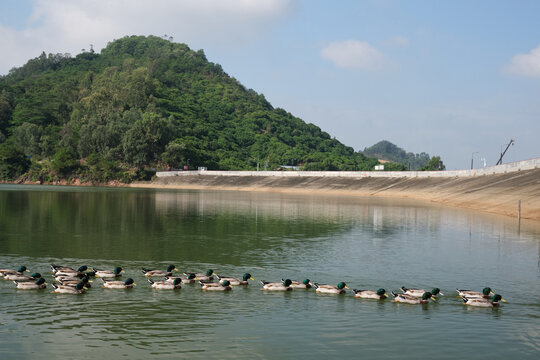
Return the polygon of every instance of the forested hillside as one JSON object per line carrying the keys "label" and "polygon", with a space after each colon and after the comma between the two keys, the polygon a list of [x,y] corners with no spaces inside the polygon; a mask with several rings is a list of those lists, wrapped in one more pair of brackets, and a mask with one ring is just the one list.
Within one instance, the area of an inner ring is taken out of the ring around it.
{"label": "forested hillside", "polygon": [[271,169],[284,165],[304,165],[304,170],[372,170],[377,161],[344,145],[313,124],[308,124],[282,109],[274,108],[262,95],[244,87],[236,80],[225,73],[219,65],[209,62],[202,51],[192,51],[188,46],[157,37],[130,36],[112,42],[99,53],[90,50],[73,57],[68,54],[43,54],[0,78],[0,180],[52,181],[60,179],[78,178],[82,181],[97,182],[116,180],[127,182],[146,177],[152,168],[175,168],[204,166],[209,169],[242,170],[255,169],[258,163]]}
{"label": "forested hillside", "polygon": [[407,169],[414,170],[419,170],[427,166],[430,159],[430,155],[424,152],[419,154],[415,154],[411,152],[406,152],[405,150],[386,140],[383,140],[366,149],[362,152],[367,156],[403,164]]}

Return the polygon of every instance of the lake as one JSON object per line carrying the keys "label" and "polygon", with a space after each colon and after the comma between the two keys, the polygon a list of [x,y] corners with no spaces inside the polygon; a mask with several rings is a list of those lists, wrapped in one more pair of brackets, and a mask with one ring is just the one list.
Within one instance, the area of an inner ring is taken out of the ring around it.
{"label": "lake", "polygon": [[[41,272],[50,284],[42,291],[18,291],[11,281],[0,281],[0,359],[113,358],[265,359],[351,357],[356,358],[419,358],[455,359],[459,357],[536,359],[540,357],[540,227],[538,223],[519,223],[514,219],[394,199],[237,192],[0,185],[0,268],[15,268],[24,264],[33,272]],[[401,287],[440,288],[444,295],[424,306],[354,298],[350,290],[344,295],[320,295],[311,290],[295,290],[284,293],[265,293],[258,280],[278,281],[283,278],[333,284],[343,281],[351,288],[397,290]],[[247,272],[257,279],[244,288],[238,287],[227,293],[203,292],[198,284],[185,284],[180,291],[152,291],[140,267],[164,269],[171,263],[181,271],[202,272],[212,268],[216,273],[240,277]],[[50,263],[73,266],[86,265],[107,270],[120,265],[125,271],[123,278],[132,277],[138,285],[132,290],[102,289],[100,279],[95,279],[90,290],[82,295],[52,294]],[[462,305],[455,288],[479,290],[488,286],[508,300],[498,309],[472,308]]]}

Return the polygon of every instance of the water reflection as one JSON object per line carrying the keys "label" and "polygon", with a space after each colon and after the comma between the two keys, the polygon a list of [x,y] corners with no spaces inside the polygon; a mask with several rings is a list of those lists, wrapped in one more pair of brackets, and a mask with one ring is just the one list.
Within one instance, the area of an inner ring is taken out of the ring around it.
{"label": "water reflection", "polygon": [[[2,358],[110,357],[112,350],[116,357],[269,358],[358,356],[358,348],[367,357],[389,356],[402,357],[404,348],[430,356],[453,357],[472,352],[487,357],[535,357],[540,339],[537,323],[540,317],[539,288],[540,230],[536,224],[521,223],[520,232],[512,219],[388,199],[328,197],[256,193],[26,187],[0,186],[0,266],[13,268],[23,264],[50,277],[48,263],[81,264],[103,268],[123,267],[139,286],[131,291],[101,290],[98,279],[84,296],[60,296],[47,292],[24,292],[16,290],[11,282],[1,282],[0,343]],[[437,302],[422,306],[356,299],[351,296],[318,296],[307,290],[282,294],[264,294],[257,282],[226,294],[203,293],[198,285],[186,285],[178,292],[153,291],[140,271],[141,267],[165,268],[171,262],[181,270],[202,271],[211,268],[223,274],[239,276],[248,271],[257,279],[278,280],[284,277],[336,284],[343,280],[352,288],[397,290],[401,286],[430,288],[439,286],[444,294]],[[465,308],[454,295],[455,287],[481,289],[487,285],[502,293],[509,303],[499,310]]]}

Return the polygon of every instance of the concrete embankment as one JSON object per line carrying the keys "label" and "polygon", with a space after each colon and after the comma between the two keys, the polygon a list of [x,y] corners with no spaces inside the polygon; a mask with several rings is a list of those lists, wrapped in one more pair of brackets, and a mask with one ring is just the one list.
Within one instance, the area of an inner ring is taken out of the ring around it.
{"label": "concrete embankment", "polygon": [[274,172],[246,172],[198,171],[158,173],[157,179],[150,183],[132,184],[137,187],[255,191],[290,192],[314,194],[318,193],[357,196],[376,196],[406,198],[438,203],[448,206],[452,206],[500,214],[514,217],[518,217],[518,201],[521,201],[521,218],[540,221],[540,158],[482,169],[436,172]]}

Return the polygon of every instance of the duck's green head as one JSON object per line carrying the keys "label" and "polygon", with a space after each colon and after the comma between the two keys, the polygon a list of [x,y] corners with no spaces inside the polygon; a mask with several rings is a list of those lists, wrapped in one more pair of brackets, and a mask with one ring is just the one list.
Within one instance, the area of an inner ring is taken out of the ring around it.
{"label": "duck's green head", "polygon": [[191,273],[187,275],[187,279],[191,280],[196,278],[196,274],[195,273]]}
{"label": "duck's green head", "polygon": [[304,279],[302,283],[307,286],[308,285],[310,284],[310,279]]}
{"label": "duck's green head", "polygon": [[381,288],[377,290],[377,295],[382,296],[386,293],[385,289]]}
{"label": "duck's green head", "polygon": [[84,266],[80,266],[78,269],[78,272],[83,272],[87,270],[88,268],[87,266],[83,265]]}
{"label": "duck's green head", "polygon": [[283,285],[286,287],[290,286],[292,283],[293,282],[289,279],[285,279],[284,281],[283,279]]}
{"label": "duck's green head", "polygon": [[25,266],[20,266],[17,271],[18,272],[22,273],[23,272],[27,271],[27,267]]}
{"label": "duck's green head", "polygon": [[122,272],[122,268],[121,267],[117,267],[114,269],[114,273],[117,275],[121,273]]}
{"label": "duck's green head", "polygon": [[250,275],[252,274],[246,273],[243,276],[243,281],[247,281],[249,279],[253,280],[252,276]]}
{"label": "duck's green head", "polygon": [[491,301],[493,302],[497,302],[501,301],[506,302],[502,297],[501,295],[497,294],[496,294],[492,297]]}
{"label": "duck's green head", "polygon": [[221,283],[223,287],[227,287],[230,286],[230,282],[227,280],[226,280]]}
{"label": "duck's green head", "polygon": [[39,277],[36,281],[35,283],[38,285],[44,284],[45,283],[45,279],[41,277]]}
{"label": "duck's green head", "polygon": [[432,293],[430,292],[425,292],[422,296],[422,300],[427,300],[431,298],[432,297]]}
{"label": "duck's green head", "polygon": [[206,276],[212,276],[213,272],[213,270],[212,269],[208,269],[206,273]]}
{"label": "duck's green head", "polygon": [[348,288],[345,282],[340,282],[337,286],[338,289],[341,290],[345,288]]}
{"label": "duck's green head", "polygon": [[85,274],[86,275],[82,276],[80,281],[84,283],[82,284],[87,284],[89,281],[89,279],[87,275]]}
{"label": "duck's green head", "polygon": [[134,280],[131,278],[127,278],[124,283],[126,285],[130,285],[134,284]]}
{"label": "duck's green head", "polygon": [[440,289],[438,288],[433,288],[431,292],[432,296],[435,296],[439,294],[440,293]]}
{"label": "duck's green head", "polygon": [[91,271],[89,272],[88,272],[84,275],[89,276],[95,276],[96,272],[95,271]]}
{"label": "duck's green head", "polygon": [[35,279],[41,278],[41,274],[39,273],[34,273],[30,276]]}
{"label": "duck's green head", "polygon": [[491,294],[492,293],[492,289],[489,287],[487,287],[482,290],[483,295],[487,295],[486,296]]}
{"label": "duck's green head", "polygon": [[175,286],[181,284],[182,280],[179,278],[175,278],[173,282],[173,286],[174,284]]}
{"label": "duck's green head", "polygon": [[176,269],[175,265],[172,265],[172,264],[168,266],[167,271],[168,272],[172,272],[173,270],[177,270]]}
{"label": "duck's green head", "polygon": [[74,287],[78,290],[82,290],[84,288],[84,284],[83,282],[80,282]]}

